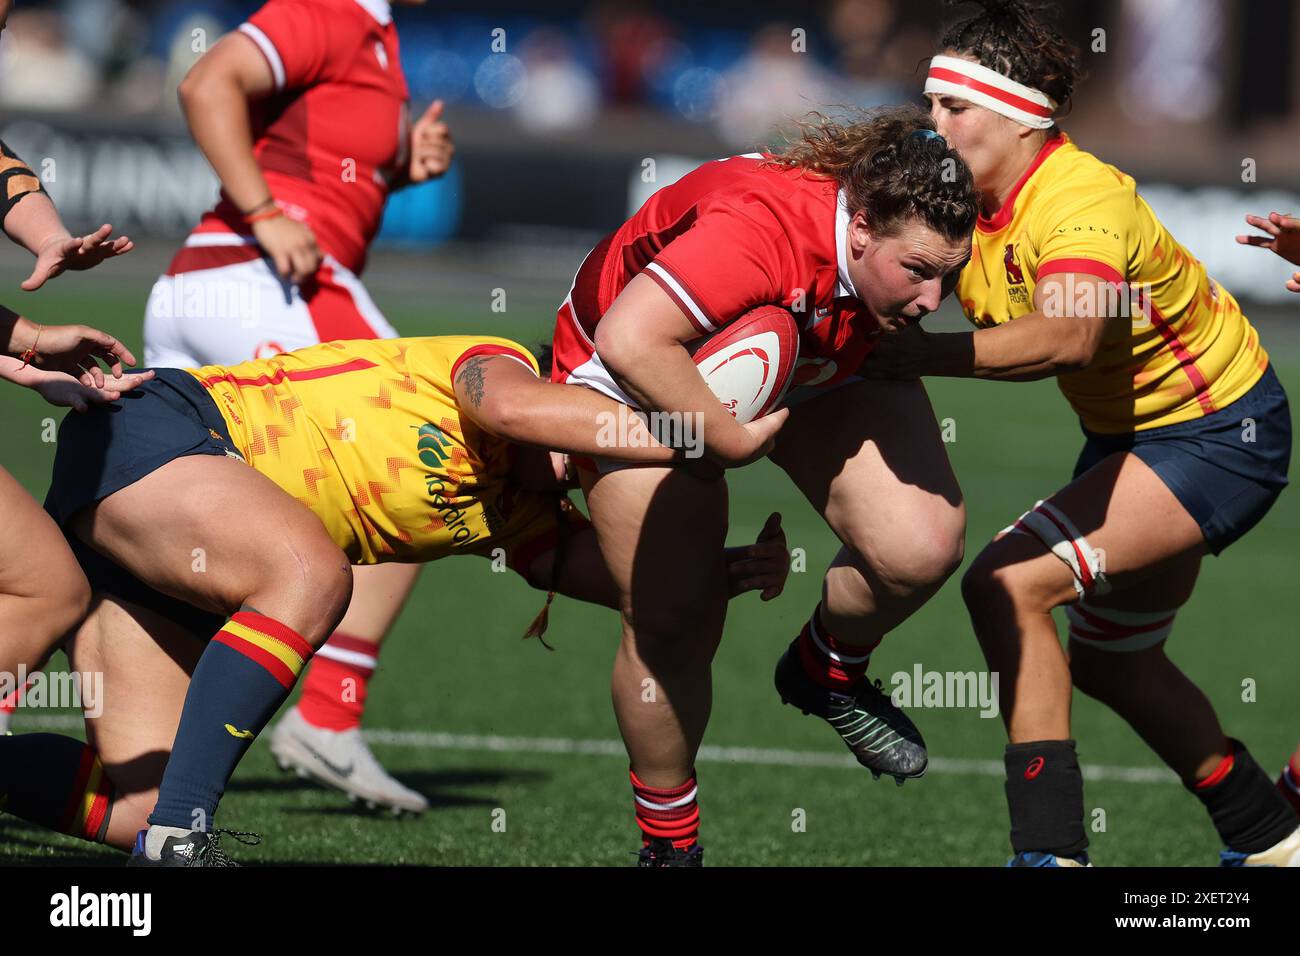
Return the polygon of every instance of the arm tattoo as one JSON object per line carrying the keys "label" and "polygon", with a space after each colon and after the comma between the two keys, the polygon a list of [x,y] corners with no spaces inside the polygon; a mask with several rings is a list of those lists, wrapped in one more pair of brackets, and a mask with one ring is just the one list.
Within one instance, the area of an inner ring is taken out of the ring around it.
{"label": "arm tattoo", "polygon": [[482,356],[475,356],[467,361],[462,367],[459,374],[469,399],[473,406],[477,409],[481,404],[484,391],[484,366],[490,357]]}

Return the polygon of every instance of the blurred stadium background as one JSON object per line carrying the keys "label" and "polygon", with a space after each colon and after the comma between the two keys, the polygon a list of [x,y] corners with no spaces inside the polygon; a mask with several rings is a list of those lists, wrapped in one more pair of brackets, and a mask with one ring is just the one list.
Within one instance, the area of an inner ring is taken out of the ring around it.
{"label": "blurred stadium background", "polygon": [[[404,335],[478,331],[534,341],[546,336],[582,255],[645,197],[699,162],[767,145],[805,111],[915,100],[944,10],[937,0],[730,3],[456,0],[395,9],[414,107],[442,97],[459,152],[447,178],[394,197],[364,279],[378,303]],[[366,723],[388,768],[430,796],[434,808],[421,821],[395,821],[353,813],[344,799],[280,775],[259,743],[236,776],[220,825],[261,831],[269,842],[246,861],[565,864],[630,862],[636,839],[607,685],[618,622],[611,613],[564,602],[553,614],[554,653],[517,642],[540,597],[479,561],[428,568],[383,657]],[[1132,174],[1167,225],[1246,306],[1291,393],[1300,395],[1300,298],[1284,291],[1287,263],[1232,242],[1246,212],[1300,211],[1300,0],[1110,0],[1060,4],[1090,75],[1064,128],[1084,147]],[[856,769],[820,725],[778,705],[770,669],[817,599],[820,575],[838,543],[774,468],[764,462],[733,476],[732,542],[750,541],[771,509],[783,511],[791,546],[805,549],[808,565],[773,606],[750,596],[734,604],[716,667],[717,702],[700,767],[705,845],[714,864],[991,864],[1006,857],[1001,726],[969,709],[915,711],[937,760],[928,778],[897,789]],[[109,329],[140,354],[144,301],[178,242],[215,197],[216,179],[185,133],[174,90],[194,59],[257,3],[19,0],[0,43],[0,136],[36,167],[73,230],[110,222],[140,242],[134,254],[90,273],[63,277],[33,296],[16,290],[29,264],[16,246],[0,247],[2,301],[39,321],[89,323]],[[1270,770],[1281,765],[1300,731],[1293,703],[1300,656],[1285,596],[1294,590],[1300,500],[1289,492],[1257,531],[1208,566],[1173,635],[1171,651]],[[950,451],[970,508],[968,553],[1067,478],[1080,442],[1076,424],[1053,386],[929,382],[937,414],[956,424]],[[1119,719],[1081,698],[1075,710],[1090,811],[1104,810],[1105,830],[1092,834],[1099,864],[1210,864],[1217,846],[1201,811]],[[881,648],[872,672],[976,670],[982,665],[954,582]],[[53,413],[33,394],[10,388],[0,395],[6,466],[42,498],[55,448],[41,434]],[[113,863],[113,855],[0,818],[0,862]],[[74,728],[73,714],[19,713],[15,730]],[[962,327],[950,304],[934,325]],[[506,833],[491,828],[495,808],[507,810]],[[1256,700],[1242,701],[1244,680],[1255,681]],[[806,831],[790,826],[797,809],[806,811]]]}

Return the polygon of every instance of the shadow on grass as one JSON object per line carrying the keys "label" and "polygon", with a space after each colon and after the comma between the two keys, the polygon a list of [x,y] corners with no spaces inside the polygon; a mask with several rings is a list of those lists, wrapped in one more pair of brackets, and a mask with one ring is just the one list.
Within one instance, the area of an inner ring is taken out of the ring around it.
{"label": "shadow on grass", "polygon": [[4,818],[0,824],[0,866],[29,866],[52,867],[68,866],[85,867],[113,867],[125,865],[126,855],[106,848],[95,849],[85,844],[51,845],[49,832],[12,818]]}
{"label": "shadow on grass", "polygon": [[[422,794],[429,801],[430,811],[480,806],[499,806],[500,799],[491,795],[476,795],[448,792],[462,788],[494,787],[504,785],[536,786],[548,781],[551,775],[546,771],[497,768],[445,769],[400,772],[394,775],[400,782]],[[342,793],[286,771],[281,775],[248,777],[232,781],[226,792],[254,794],[296,793],[302,791],[317,791],[337,799],[346,799]],[[391,816],[385,809],[368,810],[359,804],[339,805],[333,798],[329,804],[311,807],[283,807],[282,812],[289,814]]]}

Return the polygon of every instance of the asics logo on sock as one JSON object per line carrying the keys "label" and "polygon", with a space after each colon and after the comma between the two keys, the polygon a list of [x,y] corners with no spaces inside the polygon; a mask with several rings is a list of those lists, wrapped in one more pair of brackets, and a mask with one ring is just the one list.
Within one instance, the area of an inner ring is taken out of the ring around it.
{"label": "asics logo on sock", "polygon": [[232,736],[239,739],[250,740],[256,736],[255,732],[248,730],[240,730],[230,723],[224,725],[226,731]]}
{"label": "asics logo on sock", "polygon": [[1024,772],[1024,778],[1027,780],[1032,780],[1037,777],[1044,767],[1045,761],[1042,756],[1037,756],[1030,761]]}

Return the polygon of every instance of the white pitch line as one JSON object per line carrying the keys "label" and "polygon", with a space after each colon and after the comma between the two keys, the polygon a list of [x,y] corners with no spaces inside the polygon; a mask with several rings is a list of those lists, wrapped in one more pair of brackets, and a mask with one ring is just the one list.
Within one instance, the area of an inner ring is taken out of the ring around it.
{"label": "white pitch line", "polygon": [[[366,739],[375,745],[425,750],[455,750],[477,752],[551,754],[626,758],[626,752],[621,741],[564,738],[461,734],[445,732],[373,729],[364,732]],[[703,745],[697,757],[700,762],[791,767],[822,767],[859,770],[859,765],[852,755],[815,751]],[[1138,783],[1178,783],[1178,778],[1168,769],[1153,767],[1122,767],[1090,764],[1083,767],[1084,780]],[[931,757],[927,773],[1003,777],[1006,769],[1001,761],[942,757]],[[79,728],[83,721],[74,715],[28,715],[20,713],[15,715],[15,724],[22,730],[61,730]]]}
{"label": "white pitch line", "polygon": [[[459,734],[442,732],[383,730],[365,730],[366,739],[377,745],[424,749],[610,756],[625,758],[626,752],[621,741]],[[797,767],[808,766],[861,770],[852,755],[813,751],[703,745],[696,758],[701,762]],[[1176,775],[1164,768],[1087,765],[1083,767],[1084,779],[1145,783],[1178,783]],[[939,757],[931,757],[927,772],[998,777],[1006,776],[1003,761]]]}

